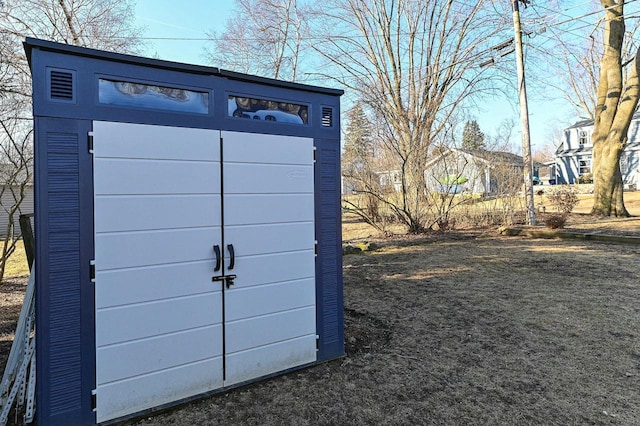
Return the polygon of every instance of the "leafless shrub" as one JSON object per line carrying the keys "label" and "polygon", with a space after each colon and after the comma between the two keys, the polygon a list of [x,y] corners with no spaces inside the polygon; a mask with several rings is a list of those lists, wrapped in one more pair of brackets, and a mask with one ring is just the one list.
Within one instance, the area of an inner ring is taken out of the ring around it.
{"label": "leafless shrub", "polygon": [[566,224],[567,216],[564,214],[552,214],[545,218],[544,222],[546,227],[552,229],[559,229],[564,228],[565,222]]}
{"label": "leafless shrub", "polygon": [[579,200],[577,196],[575,191],[571,188],[565,186],[556,188],[552,193],[547,196],[552,205],[560,212],[566,215],[570,213],[577,204]]}

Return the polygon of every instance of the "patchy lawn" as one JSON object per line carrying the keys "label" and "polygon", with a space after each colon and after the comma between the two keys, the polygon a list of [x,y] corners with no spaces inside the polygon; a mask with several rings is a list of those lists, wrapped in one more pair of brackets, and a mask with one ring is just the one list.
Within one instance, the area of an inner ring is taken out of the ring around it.
{"label": "patchy lawn", "polygon": [[5,269],[5,277],[9,278],[24,277],[28,277],[29,273],[29,269],[26,254],[22,240],[19,240],[16,244],[15,250],[12,254],[7,261]]}
{"label": "patchy lawn", "polygon": [[[336,425],[403,424],[462,425],[562,425],[571,424],[624,425],[639,424],[640,404],[640,246],[591,242],[503,237],[494,232],[469,231],[423,237],[404,237],[380,242],[380,249],[343,258],[347,357],[202,400],[125,425]],[[6,327],[10,311],[17,316],[20,287],[16,284],[1,285],[2,331],[0,350],[8,350]]]}
{"label": "patchy lawn", "polygon": [[640,309],[636,303],[640,295],[640,247],[632,246],[497,237],[493,235],[458,234],[441,237],[389,241],[378,251],[344,257],[347,357],[200,401],[173,411],[128,424],[154,425],[197,424],[313,425],[320,424],[422,424],[445,425],[476,424],[635,424],[640,416]]}

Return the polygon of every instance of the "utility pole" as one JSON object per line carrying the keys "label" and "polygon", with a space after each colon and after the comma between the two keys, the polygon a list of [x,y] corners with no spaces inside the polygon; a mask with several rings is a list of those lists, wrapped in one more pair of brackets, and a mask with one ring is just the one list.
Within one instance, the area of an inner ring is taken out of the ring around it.
{"label": "utility pole", "polygon": [[522,132],[522,144],[525,194],[528,225],[536,225],[535,210],[533,195],[532,172],[533,167],[532,163],[528,107],[526,89],[524,65],[524,58],[522,44],[522,33],[519,9],[519,0],[511,0],[513,7],[513,16],[515,35],[515,46],[519,93],[521,122]]}

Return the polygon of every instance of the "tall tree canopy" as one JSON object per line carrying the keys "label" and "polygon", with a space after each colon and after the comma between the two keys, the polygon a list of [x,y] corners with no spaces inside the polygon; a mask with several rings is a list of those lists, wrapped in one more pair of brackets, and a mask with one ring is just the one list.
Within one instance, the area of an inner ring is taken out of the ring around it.
{"label": "tall tree canopy", "polygon": [[433,145],[454,127],[452,123],[466,99],[496,86],[486,78],[492,70],[478,67],[478,58],[495,42],[494,35],[504,29],[499,26],[487,24],[493,9],[488,1],[361,0],[320,0],[316,8],[314,33],[324,35],[315,41],[314,48],[326,61],[327,65],[320,73],[322,77],[336,81],[363,100],[381,126],[377,137],[388,154],[394,157],[394,169],[400,171],[402,183],[399,201],[391,200],[395,213],[411,232],[422,232],[425,221],[425,197],[424,168]]}
{"label": "tall tree canopy", "polygon": [[235,11],[227,21],[222,31],[210,30],[207,34],[212,42],[205,50],[209,61],[217,66],[229,68],[234,71],[257,74],[266,77],[295,81],[299,79],[299,64],[304,45],[306,28],[306,18],[305,9],[298,0],[235,0]]}
{"label": "tall tree canopy", "polygon": [[608,216],[628,216],[623,197],[623,182],[620,167],[620,158],[627,142],[627,136],[631,120],[636,110],[640,93],[638,74],[640,63],[640,58],[637,51],[634,58],[628,63],[628,69],[623,69],[623,49],[625,38],[625,23],[624,8],[628,0],[600,0],[605,13],[604,24],[604,49],[600,65],[600,71],[596,102],[594,130],[592,138],[593,148],[594,202],[592,214]]}
{"label": "tall tree canopy", "polygon": [[126,0],[0,0],[0,196],[0,208],[9,217],[7,228],[1,232],[4,237],[0,259],[0,281],[3,275],[5,262],[15,249],[17,231],[13,219],[25,197],[25,187],[31,181],[33,162],[31,99],[31,76],[22,43],[27,36],[82,46],[127,53],[135,52],[141,45],[139,31],[134,25],[134,2]]}
{"label": "tall tree canopy", "polygon": [[342,159],[342,167],[344,175],[356,174],[366,166],[370,164],[374,153],[372,137],[372,128],[370,122],[363,109],[361,104],[358,103],[347,112],[347,124],[344,137],[344,149]]}
{"label": "tall tree canopy", "polygon": [[32,37],[64,43],[124,53],[134,53],[141,47],[140,30],[134,26],[135,14],[134,3],[130,0],[2,0],[0,6],[0,118],[7,119],[26,114],[25,118],[29,119],[30,99],[30,74],[22,45],[25,37]]}

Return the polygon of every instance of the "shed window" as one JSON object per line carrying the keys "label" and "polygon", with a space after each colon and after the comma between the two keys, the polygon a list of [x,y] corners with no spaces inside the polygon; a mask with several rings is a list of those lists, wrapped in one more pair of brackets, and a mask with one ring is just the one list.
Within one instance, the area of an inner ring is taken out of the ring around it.
{"label": "shed window", "polygon": [[308,123],[308,106],[292,103],[230,95],[228,99],[228,115],[233,117],[251,119],[274,122],[303,125]]}
{"label": "shed window", "polygon": [[152,85],[134,82],[99,79],[99,102],[103,104],[146,108],[179,112],[203,114],[209,114],[209,93],[189,90],[180,88]]}

